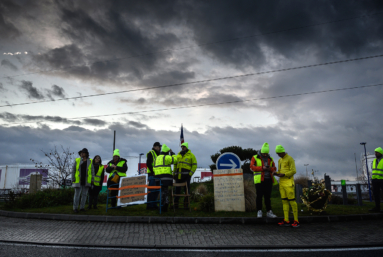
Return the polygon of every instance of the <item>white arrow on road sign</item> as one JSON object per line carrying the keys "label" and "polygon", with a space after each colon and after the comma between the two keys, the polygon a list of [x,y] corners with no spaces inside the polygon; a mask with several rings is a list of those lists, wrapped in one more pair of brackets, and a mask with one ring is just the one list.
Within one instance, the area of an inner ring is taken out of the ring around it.
{"label": "white arrow on road sign", "polygon": [[235,169],[237,165],[236,164],[232,159],[229,159],[231,163],[232,164],[221,164],[221,166],[230,167],[232,167],[229,169]]}

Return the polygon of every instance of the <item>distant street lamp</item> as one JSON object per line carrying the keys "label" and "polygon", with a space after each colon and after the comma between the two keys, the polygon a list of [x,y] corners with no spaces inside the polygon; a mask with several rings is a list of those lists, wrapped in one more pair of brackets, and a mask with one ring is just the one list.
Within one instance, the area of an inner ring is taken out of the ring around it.
{"label": "distant street lamp", "polygon": [[370,202],[372,202],[371,189],[369,177],[368,166],[367,160],[366,145],[365,147],[366,143],[367,142],[362,142],[359,144],[364,146],[365,155],[366,169],[368,181],[369,192]]}
{"label": "distant street lamp", "polygon": [[140,153],[139,156],[139,167],[138,174],[140,174],[141,166],[141,156],[145,154],[144,153]]}
{"label": "distant street lamp", "polygon": [[310,164],[304,164],[305,167],[306,165],[306,177],[308,177],[308,175],[307,166]]}

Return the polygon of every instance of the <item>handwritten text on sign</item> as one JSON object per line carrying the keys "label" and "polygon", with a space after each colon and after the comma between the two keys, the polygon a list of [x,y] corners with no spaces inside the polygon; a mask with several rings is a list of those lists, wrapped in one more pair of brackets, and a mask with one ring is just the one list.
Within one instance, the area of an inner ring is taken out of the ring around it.
{"label": "handwritten text on sign", "polygon": [[243,180],[243,173],[242,169],[231,169],[227,170],[213,170],[214,180],[214,191],[215,211],[245,211],[245,202]]}
{"label": "handwritten text on sign", "polygon": [[[121,179],[120,187],[122,187],[134,185],[145,185],[146,183],[146,177],[144,174],[143,176],[127,177]],[[132,195],[146,193],[146,188],[142,187],[144,188],[134,188],[124,189],[120,190],[120,196]],[[122,198],[120,198],[120,202],[121,204],[125,204],[138,201],[145,201],[145,197],[146,196],[142,195],[141,196],[137,196]]]}

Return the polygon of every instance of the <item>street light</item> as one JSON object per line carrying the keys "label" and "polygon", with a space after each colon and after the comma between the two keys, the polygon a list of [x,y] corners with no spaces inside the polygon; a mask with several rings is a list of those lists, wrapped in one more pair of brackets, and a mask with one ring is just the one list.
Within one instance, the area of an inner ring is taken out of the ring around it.
{"label": "street light", "polygon": [[139,167],[138,174],[140,174],[141,166],[141,156],[145,154],[144,153],[140,153],[139,156]]}
{"label": "street light", "polygon": [[310,164],[304,164],[305,167],[306,165],[306,177],[308,177],[308,175],[307,166]]}
{"label": "street light", "polygon": [[370,202],[372,202],[371,189],[369,177],[368,167],[367,160],[366,146],[366,142],[362,142],[359,144],[364,146],[365,155],[366,169],[368,181],[369,192]]}

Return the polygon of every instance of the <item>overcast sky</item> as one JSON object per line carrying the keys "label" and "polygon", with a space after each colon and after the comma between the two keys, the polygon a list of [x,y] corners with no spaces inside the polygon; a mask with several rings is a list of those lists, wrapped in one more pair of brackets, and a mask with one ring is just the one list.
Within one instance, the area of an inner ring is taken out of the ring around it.
{"label": "overcast sky", "polygon": [[[383,1],[184,1],[51,1],[0,0],[0,164],[28,163],[30,158],[45,161],[40,149],[48,150],[59,144],[77,151],[86,147],[92,157],[99,153],[105,163],[112,158],[113,130],[117,132],[116,146],[123,157],[134,156],[148,152],[156,141],[167,144],[175,151],[179,150],[180,125],[184,124],[184,136],[192,152],[196,155],[199,167],[208,167],[211,163],[210,156],[223,147],[234,145],[258,150],[265,141],[271,145],[271,155],[277,159],[274,149],[280,143],[296,161],[298,174],[306,173],[304,164],[309,164],[308,168],[317,170],[321,178],[325,172],[335,179],[354,179],[356,175],[354,152],[360,166],[361,142],[367,142],[367,149],[371,154],[377,146],[383,146],[382,121],[383,85],[341,91],[204,106],[197,106],[228,102],[365,86],[383,83],[383,57],[379,57],[262,74],[257,73],[373,56],[383,55]],[[48,102],[12,106],[12,104],[37,102]],[[120,92],[115,94],[84,97],[111,92]],[[152,89],[147,88],[167,85],[174,86]],[[69,97],[82,97],[69,100],[56,100]],[[245,74],[254,74],[235,78],[227,78]],[[120,113],[129,113],[124,115],[104,116]]]}

